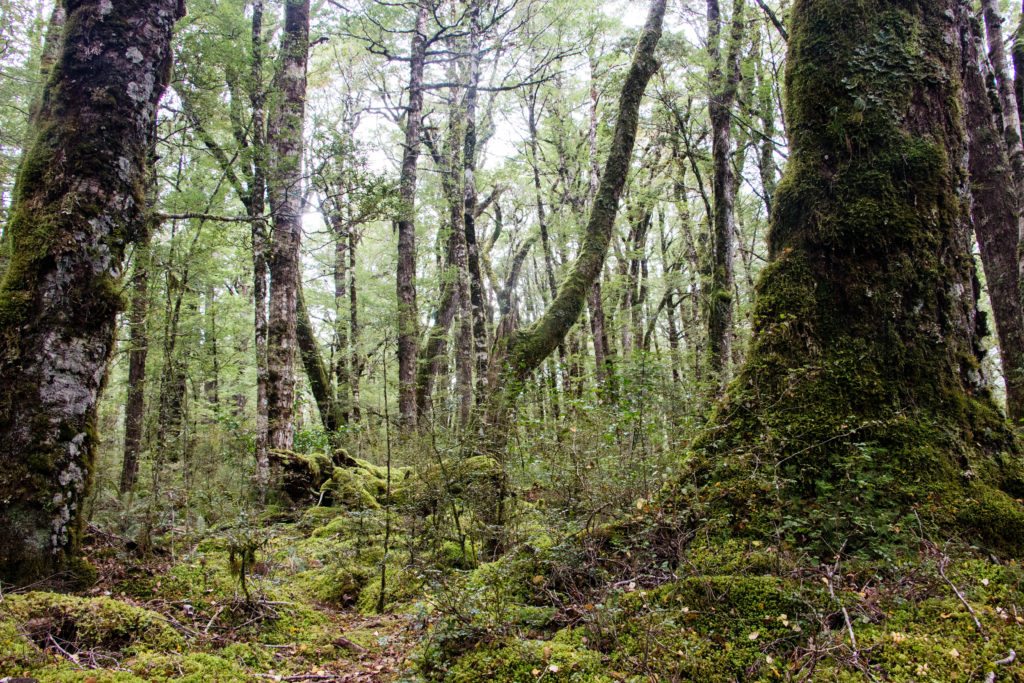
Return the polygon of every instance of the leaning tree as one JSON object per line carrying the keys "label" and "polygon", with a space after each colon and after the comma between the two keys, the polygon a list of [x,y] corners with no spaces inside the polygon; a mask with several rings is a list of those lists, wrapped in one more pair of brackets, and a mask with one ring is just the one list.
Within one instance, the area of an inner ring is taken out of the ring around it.
{"label": "leaning tree", "polygon": [[139,239],[145,229],[147,170],[154,141],[157,104],[167,84],[171,68],[171,35],[174,22],[185,13],[183,0],[64,0],[67,16],[62,48],[35,119],[37,127],[23,162],[9,228],[10,263],[0,289],[0,580],[23,583],[77,570],[83,506],[91,482],[96,441],[96,405],[114,342],[115,319],[122,306],[121,275],[126,247]]}

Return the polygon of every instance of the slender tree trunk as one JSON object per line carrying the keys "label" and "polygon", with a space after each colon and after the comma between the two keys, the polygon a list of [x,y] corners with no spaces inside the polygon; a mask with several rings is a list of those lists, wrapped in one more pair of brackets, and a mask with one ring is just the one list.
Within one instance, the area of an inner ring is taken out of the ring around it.
{"label": "slender tree trunk", "polygon": [[145,406],[146,364],[148,353],[148,342],[147,319],[149,300],[149,276],[150,260],[149,233],[136,244],[131,287],[131,301],[128,319],[130,338],[128,387],[125,405],[125,431],[122,467],[119,490],[122,495],[131,491],[137,480],[140,455],[142,448]]}
{"label": "slender tree trunk", "polygon": [[335,235],[334,292],[334,302],[335,322],[334,326],[335,348],[335,358],[333,370],[335,382],[335,397],[343,418],[347,422],[350,412],[350,362],[351,352],[349,342],[350,317],[348,315],[349,298],[347,293],[350,243],[349,232],[353,229],[352,225],[341,218],[340,212],[336,212],[336,219],[332,221]]}
{"label": "slender tree trunk", "polygon": [[348,233],[349,247],[348,251],[349,263],[349,284],[348,288],[349,300],[349,317],[350,327],[349,340],[351,352],[350,371],[350,386],[351,394],[350,413],[352,422],[357,425],[361,419],[360,396],[360,381],[363,370],[363,357],[360,350],[360,331],[358,311],[358,296],[356,272],[357,260],[358,235],[355,229],[350,229]]}
{"label": "slender tree trunk", "polygon": [[[991,62],[994,70],[1002,116],[1002,126],[1019,204],[1024,194],[1024,147],[1021,135],[1021,120],[1016,95],[1014,91],[1015,85],[1009,66],[1002,29],[1003,20],[998,11],[996,0],[982,0],[982,6]],[[1024,260],[1020,266],[1024,276]]]}
{"label": "slender tree trunk", "polygon": [[265,502],[270,478],[268,396],[268,361],[267,350],[268,340],[267,296],[268,290],[267,245],[268,240],[267,223],[264,215],[266,202],[266,121],[263,58],[263,0],[254,0],[252,23],[252,59],[250,93],[250,102],[252,109],[252,134],[253,170],[251,182],[247,192],[246,206],[251,222],[251,234],[253,253],[254,350],[256,358],[256,430],[255,437],[256,483],[260,501]]}
{"label": "slender tree trunk", "polygon": [[284,28],[267,132],[268,162],[268,190],[273,221],[273,229],[269,260],[270,284],[268,331],[268,403],[269,447],[288,451],[292,448],[294,435],[293,412],[295,397],[295,360],[297,345],[297,327],[299,260],[303,199],[302,164],[306,90],[306,73],[309,44],[309,0],[286,0]]}
{"label": "slender tree trunk", "polygon": [[1016,422],[1024,418],[1024,322],[1016,259],[1019,234],[1018,202],[1011,185],[1005,181],[1011,174],[1005,146],[988,91],[984,70],[985,61],[980,26],[971,34],[966,34],[964,42],[965,62],[964,76],[965,121],[968,134],[969,164],[972,198],[972,220],[980,250],[996,328],[1006,387],[1008,417]]}
{"label": "slender tree trunk", "polygon": [[722,21],[719,0],[707,0],[707,12],[709,27],[708,51],[711,62],[709,107],[712,130],[713,184],[713,265],[708,317],[710,364],[718,382],[717,393],[723,392],[729,379],[733,332],[733,307],[735,240],[735,182],[732,160],[734,149],[731,129],[733,109],[740,77],[739,64],[740,43],[743,37],[743,21],[745,0],[735,0],[733,9],[732,32],[724,65],[721,54]]}
{"label": "slender tree trunk", "polygon": [[115,319],[121,304],[118,278],[126,245],[139,239],[145,228],[145,182],[155,128],[156,107],[169,79],[171,29],[184,9],[177,0],[153,0],[113,5],[96,0],[72,4],[63,47],[48,84],[39,115],[36,135],[26,154],[9,228],[13,252],[0,288],[0,498],[4,501],[0,526],[0,579],[19,584],[78,569],[83,507],[93,475],[97,401],[113,347]]}
{"label": "slender tree trunk", "polygon": [[416,273],[415,204],[423,102],[423,79],[427,46],[426,30],[430,9],[429,0],[419,0],[410,54],[410,76],[407,90],[409,99],[406,111],[404,148],[399,183],[399,196],[401,203],[401,213],[397,221],[398,243],[397,293],[398,301],[398,336],[397,340],[400,420],[403,430],[410,430],[416,426],[416,363],[419,330],[415,280]]}
{"label": "slender tree trunk", "polygon": [[473,319],[469,261],[464,209],[465,185],[464,162],[464,144],[466,133],[466,110],[459,102],[461,95],[456,89],[452,97],[448,140],[447,169],[444,182],[448,196],[453,243],[452,260],[455,270],[457,324],[456,331],[456,384],[460,407],[459,412],[461,424],[466,425],[470,419],[473,403]]}

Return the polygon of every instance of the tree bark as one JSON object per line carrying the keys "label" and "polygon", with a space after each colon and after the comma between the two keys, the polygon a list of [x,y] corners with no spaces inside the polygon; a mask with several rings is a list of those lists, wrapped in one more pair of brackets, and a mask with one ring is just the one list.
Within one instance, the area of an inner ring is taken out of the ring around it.
{"label": "tree bark", "polygon": [[269,262],[270,284],[268,330],[268,439],[270,448],[291,450],[294,437],[293,408],[295,397],[295,359],[297,344],[297,326],[299,261],[303,200],[302,165],[306,91],[306,76],[309,42],[309,0],[286,0],[284,28],[267,132],[268,162],[268,186],[273,228]]}
{"label": "tree bark", "polygon": [[[1002,126],[1010,164],[1019,204],[1024,196],[1024,146],[1021,134],[1021,121],[1013,77],[1010,71],[1005,46],[1005,40],[1002,30],[1003,19],[999,13],[995,0],[982,0],[982,6],[990,57],[994,71],[1002,116]],[[1020,265],[1024,276],[1024,260]]]}
{"label": "tree bark", "polygon": [[250,92],[250,103],[252,110],[252,142],[253,158],[251,182],[244,195],[246,208],[251,221],[252,256],[253,261],[254,342],[256,361],[256,428],[254,450],[257,469],[255,478],[260,501],[265,503],[270,477],[268,398],[268,327],[267,300],[268,286],[267,249],[268,235],[265,215],[267,182],[266,177],[267,159],[265,94],[263,84],[263,0],[254,0],[252,23],[252,56]]}
{"label": "tree bark", "polygon": [[410,53],[410,72],[408,90],[409,99],[406,111],[404,148],[399,183],[400,214],[397,221],[398,243],[397,290],[398,304],[398,333],[397,342],[400,422],[403,430],[412,430],[416,424],[416,365],[419,329],[416,296],[416,237],[415,233],[417,168],[419,155],[423,102],[423,79],[427,46],[426,28],[431,6],[428,0],[419,0]]}
{"label": "tree bark", "polygon": [[[793,6],[786,79],[787,117],[791,138],[789,163],[777,192],[769,243],[771,261],[757,285],[754,335],[747,360],[695,452],[693,481],[702,500],[701,515],[723,533],[773,540],[832,557],[838,548],[870,551],[894,529],[889,524],[914,510],[938,533],[963,530],[972,541],[992,548],[1021,545],[1020,507],[1004,490],[1018,497],[1024,483],[1017,446],[987,394],[979,370],[979,322],[967,200],[967,144],[962,118],[962,32],[966,29],[967,7],[958,0],[866,1],[801,0]],[[880,69],[878,59],[899,58],[901,69]],[[917,531],[906,534],[905,543],[917,544]]]}
{"label": "tree bark", "polygon": [[322,424],[332,444],[340,446],[338,431],[347,423],[342,404],[337,398],[331,379],[331,373],[323,358],[305,301],[300,280],[297,284],[297,340],[302,362],[319,412]]}
{"label": "tree bark", "polygon": [[489,425],[500,444],[507,414],[526,377],[537,368],[561,343],[582,312],[588,293],[601,273],[613,232],[621,194],[628,174],[639,121],[639,109],[647,84],[659,66],[654,54],[661,36],[666,4],[665,0],[652,0],[648,17],[620,95],[619,110],[611,147],[582,243],[579,255],[553,301],[538,321],[525,330],[519,330],[509,342],[507,357],[495,358],[491,361],[504,363],[498,392],[493,393],[488,416]]}
{"label": "tree bark", "polygon": [[1017,255],[1019,232],[1018,202],[1011,185],[1005,181],[1011,174],[1007,152],[990,98],[985,78],[981,31],[975,24],[973,32],[965,36],[964,46],[965,58],[964,80],[965,120],[968,136],[969,164],[972,198],[972,220],[980,250],[996,328],[1006,387],[1007,415],[1016,422],[1024,418],[1024,314],[1017,270]]}
{"label": "tree bark", "polygon": [[735,178],[732,164],[733,142],[731,129],[733,110],[740,78],[739,61],[740,44],[743,38],[743,23],[745,0],[735,0],[733,7],[732,30],[724,65],[722,61],[721,46],[722,19],[718,0],[706,0],[709,27],[708,50],[711,63],[709,108],[712,132],[713,182],[713,225],[711,290],[708,294],[708,314],[710,366],[718,382],[717,393],[722,394],[729,379],[733,334],[733,308],[735,241]]}
{"label": "tree bark", "polygon": [[[147,317],[149,301],[149,276],[150,258],[149,235],[145,235],[136,245],[131,286],[132,293],[128,322],[130,338],[128,385],[125,407],[125,431],[122,470],[118,491],[123,495],[131,491],[136,483],[142,444],[145,406],[146,366],[148,347]],[[151,205],[150,210],[156,209]]]}
{"label": "tree bark", "polygon": [[97,401],[113,346],[115,319],[121,305],[119,278],[126,245],[139,239],[145,228],[145,190],[150,151],[155,134],[156,106],[169,80],[171,28],[185,10],[179,0],[139,0],[114,4],[103,0],[78,0],[64,3],[69,15],[63,47],[46,89],[34,139],[26,155],[9,228],[13,248],[11,261],[0,285],[0,498],[4,502],[0,527],[0,579],[18,585],[78,569],[83,506],[93,474]]}

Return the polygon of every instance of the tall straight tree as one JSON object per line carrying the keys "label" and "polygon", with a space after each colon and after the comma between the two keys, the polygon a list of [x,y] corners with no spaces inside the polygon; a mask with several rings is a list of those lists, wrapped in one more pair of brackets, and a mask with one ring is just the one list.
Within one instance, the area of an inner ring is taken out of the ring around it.
{"label": "tall straight tree", "polygon": [[294,438],[293,409],[295,394],[295,372],[299,274],[299,254],[303,205],[303,183],[302,166],[309,41],[309,0],[286,0],[284,30],[271,98],[267,134],[268,162],[268,192],[273,223],[269,262],[270,284],[268,328],[268,440],[271,448],[291,450]]}
{"label": "tall straight tree", "polygon": [[398,300],[398,336],[397,340],[400,420],[404,430],[416,426],[416,367],[419,329],[416,296],[416,237],[415,233],[417,168],[419,159],[423,102],[423,81],[427,47],[427,22],[431,12],[430,0],[419,0],[414,28],[411,39],[409,83],[404,125],[405,138],[399,184],[400,214],[396,223],[398,238],[397,294]]}
{"label": "tall straight tree", "polygon": [[987,64],[980,27],[975,26],[972,33],[965,34],[965,59],[964,82],[965,116],[969,150],[969,167],[972,196],[972,217],[991,302],[1006,389],[1007,416],[1016,422],[1024,418],[1024,317],[1017,266],[1020,225],[1020,214],[1014,184],[1006,181],[1011,175],[1007,149],[987,85]]}
{"label": "tall straight tree", "polygon": [[[748,357],[697,452],[694,490],[701,491],[701,516],[716,519],[724,533],[774,538],[781,531],[787,541],[833,557],[838,548],[870,550],[876,537],[899,532],[907,513],[946,532],[964,530],[973,545],[1020,547],[1022,509],[1017,501],[1024,482],[1019,452],[987,393],[979,369],[979,335],[967,195],[967,142],[961,113],[963,42],[969,8],[958,0],[860,1],[800,0],[793,6],[786,77],[786,118],[791,136],[790,158],[777,192],[769,241],[770,259],[757,287],[754,336]],[[879,68],[879,64],[900,63],[900,69]]]}
{"label": "tall straight tree", "polygon": [[709,27],[708,52],[711,63],[709,109],[712,130],[713,192],[712,278],[708,307],[710,365],[718,380],[718,392],[723,391],[729,377],[733,333],[735,233],[735,209],[736,181],[733,163],[734,144],[732,133],[732,118],[741,74],[739,60],[741,42],[744,36],[745,0],[735,0],[733,4],[732,29],[723,63],[721,48],[723,23],[719,0],[707,0],[707,14]]}
{"label": "tall straight tree", "polygon": [[145,232],[146,178],[155,131],[156,108],[170,78],[172,25],[185,12],[182,0],[66,0],[68,17],[63,44],[38,112],[36,132],[25,157],[10,226],[12,258],[0,287],[0,516],[0,579],[21,584],[77,569],[83,506],[92,479],[96,432],[96,405],[113,347],[115,319],[121,307],[120,272],[126,247]]}

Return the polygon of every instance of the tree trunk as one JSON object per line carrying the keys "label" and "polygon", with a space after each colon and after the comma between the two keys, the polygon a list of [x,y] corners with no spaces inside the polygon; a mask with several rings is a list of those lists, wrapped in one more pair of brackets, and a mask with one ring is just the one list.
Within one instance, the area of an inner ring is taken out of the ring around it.
{"label": "tree trunk", "polygon": [[619,201],[629,171],[639,120],[639,108],[648,82],[658,68],[654,53],[661,36],[666,4],[665,0],[652,0],[650,11],[620,96],[619,110],[609,155],[585,232],[579,255],[553,301],[538,321],[525,330],[519,330],[509,342],[507,358],[492,358],[492,362],[504,363],[499,390],[492,394],[488,419],[495,443],[500,445],[508,412],[524,381],[561,343],[580,315],[590,290],[602,271],[607,251],[612,238]]}
{"label": "tree trunk", "polygon": [[[991,62],[994,70],[1002,118],[1003,133],[1006,143],[1010,165],[1019,203],[1024,195],[1024,148],[1021,135],[1021,122],[1013,77],[1010,71],[1005,48],[1005,41],[1002,30],[1003,20],[998,11],[995,0],[982,0],[982,6]],[[1024,275],[1024,261],[1021,266]]]}
{"label": "tree trunk", "polygon": [[713,180],[713,260],[711,290],[708,294],[709,353],[711,370],[716,376],[719,395],[729,381],[733,331],[733,307],[735,240],[735,178],[732,164],[733,142],[731,130],[733,109],[740,77],[739,62],[740,43],[743,37],[743,18],[746,0],[735,0],[733,8],[732,30],[724,65],[721,56],[721,42],[722,22],[719,0],[707,0],[707,12],[709,25],[708,53],[711,62],[709,107],[712,131]]}
{"label": "tree trunk", "polygon": [[419,329],[416,296],[416,250],[415,235],[417,167],[419,154],[423,103],[423,79],[427,46],[426,29],[430,8],[429,0],[419,0],[410,54],[409,100],[406,111],[404,149],[399,183],[400,215],[397,222],[398,240],[397,292],[398,302],[398,335],[397,342],[400,422],[403,430],[410,430],[416,426],[416,364]]}
{"label": "tree trunk", "polygon": [[297,340],[302,362],[320,415],[322,424],[332,444],[340,447],[338,430],[344,426],[346,419],[341,403],[337,399],[332,383],[330,370],[324,360],[311,321],[305,301],[300,280],[297,284]]}
{"label": "tree trunk", "polygon": [[295,395],[295,359],[297,344],[297,326],[299,262],[303,200],[302,164],[306,90],[306,73],[309,43],[309,0],[286,0],[284,28],[267,132],[268,162],[268,186],[273,225],[269,264],[270,280],[268,331],[268,401],[269,447],[291,451],[294,435],[293,410]]}
{"label": "tree trunk", "polygon": [[1015,422],[1024,418],[1024,315],[1017,271],[1017,253],[1019,233],[1018,202],[1011,185],[1005,181],[1011,174],[1005,146],[987,88],[982,56],[980,26],[964,39],[965,71],[964,77],[965,121],[968,134],[969,164],[972,198],[972,220],[980,250],[994,317],[1006,387],[1007,415]]}
{"label": "tree trunk", "polygon": [[96,439],[96,404],[113,346],[116,315],[121,305],[119,277],[126,245],[139,239],[145,228],[145,182],[155,128],[156,107],[168,81],[171,61],[170,40],[173,23],[185,11],[179,0],[151,0],[123,3],[84,0],[64,5],[70,10],[62,49],[46,89],[34,139],[26,154],[9,228],[13,252],[0,289],[0,497],[4,501],[0,531],[0,579],[19,585],[79,568],[82,510],[92,477]]}
{"label": "tree trunk", "polygon": [[149,301],[149,276],[150,258],[149,235],[145,235],[136,245],[131,286],[132,293],[128,322],[130,338],[128,387],[125,405],[125,432],[122,468],[119,490],[122,495],[131,491],[136,483],[143,436],[145,401],[146,364],[148,352],[147,316]]}
{"label": "tree trunk", "polygon": [[[694,479],[703,518],[712,519],[722,533],[767,538],[831,557],[840,549],[870,551],[899,529],[913,509],[937,534],[962,529],[975,544],[1020,549],[1022,509],[1004,490],[1019,498],[1024,486],[1017,447],[984,389],[979,364],[977,300],[967,207],[966,140],[958,103],[962,101],[962,33],[966,28],[966,6],[958,0],[865,1],[801,0],[793,6],[786,79],[791,151],[785,176],[778,189],[769,242],[771,260],[757,286],[754,336],[747,360],[696,452]],[[879,68],[877,59],[899,58],[900,69]],[[917,530],[903,532],[901,543],[917,544]]]}
{"label": "tree trunk", "polygon": [[256,431],[255,436],[256,483],[260,501],[265,502],[270,476],[268,399],[268,378],[267,259],[267,222],[264,215],[266,200],[266,125],[265,94],[263,88],[263,0],[254,0],[252,23],[252,57],[250,101],[252,109],[252,137],[253,157],[252,178],[246,194],[246,206],[251,222],[251,233],[253,253],[254,348],[256,359]]}

